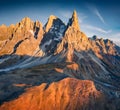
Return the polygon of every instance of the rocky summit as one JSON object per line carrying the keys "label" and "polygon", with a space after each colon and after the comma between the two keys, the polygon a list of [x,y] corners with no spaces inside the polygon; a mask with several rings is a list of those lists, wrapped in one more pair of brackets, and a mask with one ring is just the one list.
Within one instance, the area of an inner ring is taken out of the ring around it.
{"label": "rocky summit", "polygon": [[11,24],[10,26],[2,25],[0,27],[0,110],[119,110],[120,108],[120,47],[108,39],[99,38],[95,35],[92,37],[87,37],[85,33],[81,31],[76,11],[74,11],[71,18],[69,19],[67,24],[57,17],[53,15],[49,16],[47,23],[43,26],[41,22],[37,21],[33,22],[30,18],[26,17],[16,24]]}

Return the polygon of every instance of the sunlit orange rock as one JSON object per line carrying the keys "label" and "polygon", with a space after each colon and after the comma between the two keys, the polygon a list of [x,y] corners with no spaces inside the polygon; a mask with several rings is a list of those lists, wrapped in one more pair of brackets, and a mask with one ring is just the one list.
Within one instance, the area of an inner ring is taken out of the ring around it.
{"label": "sunlit orange rock", "polygon": [[48,20],[47,24],[46,25],[45,32],[48,32],[51,27],[52,27],[54,20],[58,19],[57,18],[56,16],[52,15],[51,15]]}
{"label": "sunlit orange rock", "polygon": [[[33,87],[29,89],[15,100],[4,103],[0,108],[0,110],[89,110],[90,107],[92,107],[92,110],[98,110],[102,109],[102,101],[103,97],[101,93],[98,91],[96,89],[93,82],[92,81],[84,80],[84,81],[71,78],[67,78],[58,82],[54,82],[49,85],[48,85],[45,83],[44,83],[39,86]],[[100,102],[99,104],[97,103]],[[97,106],[95,105],[98,104]]]}

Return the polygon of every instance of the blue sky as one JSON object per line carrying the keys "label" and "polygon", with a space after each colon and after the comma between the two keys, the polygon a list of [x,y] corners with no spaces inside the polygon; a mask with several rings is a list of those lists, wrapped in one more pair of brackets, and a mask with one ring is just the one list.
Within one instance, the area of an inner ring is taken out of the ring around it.
{"label": "blue sky", "polygon": [[46,23],[48,18],[51,14],[56,16],[58,17],[66,23],[67,23],[69,19],[72,15],[72,13],[74,9],[76,10],[78,14],[81,31],[85,32],[87,36],[92,37],[90,36],[97,35],[98,37],[102,37],[111,39],[116,41],[120,41],[120,6],[119,8],[120,4],[118,1],[119,0],[46,0],[42,1],[38,0],[16,0],[18,1],[12,0],[8,0],[10,1],[0,1],[0,25],[3,24],[9,25],[11,24],[15,24],[18,22],[23,18],[27,16],[31,18],[33,21],[37,20],[41,21],[43,25]]}

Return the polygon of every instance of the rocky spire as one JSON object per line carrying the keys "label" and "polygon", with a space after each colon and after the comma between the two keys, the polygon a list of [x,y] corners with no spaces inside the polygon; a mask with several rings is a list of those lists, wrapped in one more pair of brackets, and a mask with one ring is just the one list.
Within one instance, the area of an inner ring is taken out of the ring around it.
{"label": "rocky spire", "polygon": [[58,18],[57,17],[53,15],[51,15],[48,20],[48,21],[45,26],[45,32],[48,32],[52,25],[54,20]]}
{"label": "rocky spire", "polygon": [[20,25],[26,27],[26,29],[30,29],[29,28],[31,29],[32,28],[34,23],[29,17],[26,17],[22,19],[20,23]]}
{"label": "rocky spire", "polygon": [[74,10],[72,16],[73,17],[69,20],[68,25],[69,26],[71,26],[78,30],[80,30],[80,28],[78,18],[76,10]]}
{"label": "rocky spire", "polygon": [[21,20],[22,23],[31,22],[32,20],[28,17],[26,17]]}

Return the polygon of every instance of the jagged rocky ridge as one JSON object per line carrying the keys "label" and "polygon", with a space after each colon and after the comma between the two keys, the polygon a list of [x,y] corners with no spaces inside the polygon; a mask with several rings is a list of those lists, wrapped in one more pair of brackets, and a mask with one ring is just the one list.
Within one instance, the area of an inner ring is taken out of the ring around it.
{"label": "jagged rocky ridge", "polygon": [[[40,65],[45,64],[45,65],[50,64],[49,66],[45,66],[44,70],[48,70],[49,67],[51,64],[53,69],[55,70],[47,71],[51,73],[53,72],[55,77],[52,77],[50,82],[55,81],[54,79],[58,76],[58,73],[62,75],[59,80],[68,77],[72,77],[72,78],[92,80],[95,84],[96,88],[102,92],[100,93],[116,101],[112,102],[115,108],[115,104],[120,102],[119,100],[120,94],[120,66],[119,68],[120,62],[120,48],[108,39],[99,39],[95,36],[89,38],[82,32],[81,32],[78,20],[76,11],[74,11],[72,16],[69,20],[66,26],[60,19],[55,16],[51,15],[48,20],[44,27],[39,21],[34,22],[29,18],[23,18],[21,22],[20,22],[15,25],[11,25],[7,28],[4,24],[0,28],[0,73],[2,76],[0,80],[5,81],[6,77],[9,79],[13,76],[14,77],[10,84],[17,83],[21,83],[22,78],[24,79],[23,82],[34,86],[37,82],[37,85],[43,83],[35,80],[39,80],[46,79],[50,74],[45,75],[41,73],[42,70],[37,69],[28,71],[29,68],[36,67]],[[18,92],[25,89],[28,85],[20,89],[21,90],[15,88],[11,91],[9,88],[10,85],[6,82],[1,87],[6,84],[9,91],[9,95],[5,92],[1,98],[1,102],[7,101],[7,100],[12,98],[7,97],[15,92],[12,91],[16,91]],[[56,67],[57,64],[63,64],[64,66],[60,65]],[[29,79],[33,76],[33,80]],[[23,72],[26,76],[22,75]],[[14,76],[13,73],[17,73]],[[120,107],[117,105],[118,109]],[[8,75],[7,77],[5,73]],[[46,82],[49,83],[49,81]]]}

